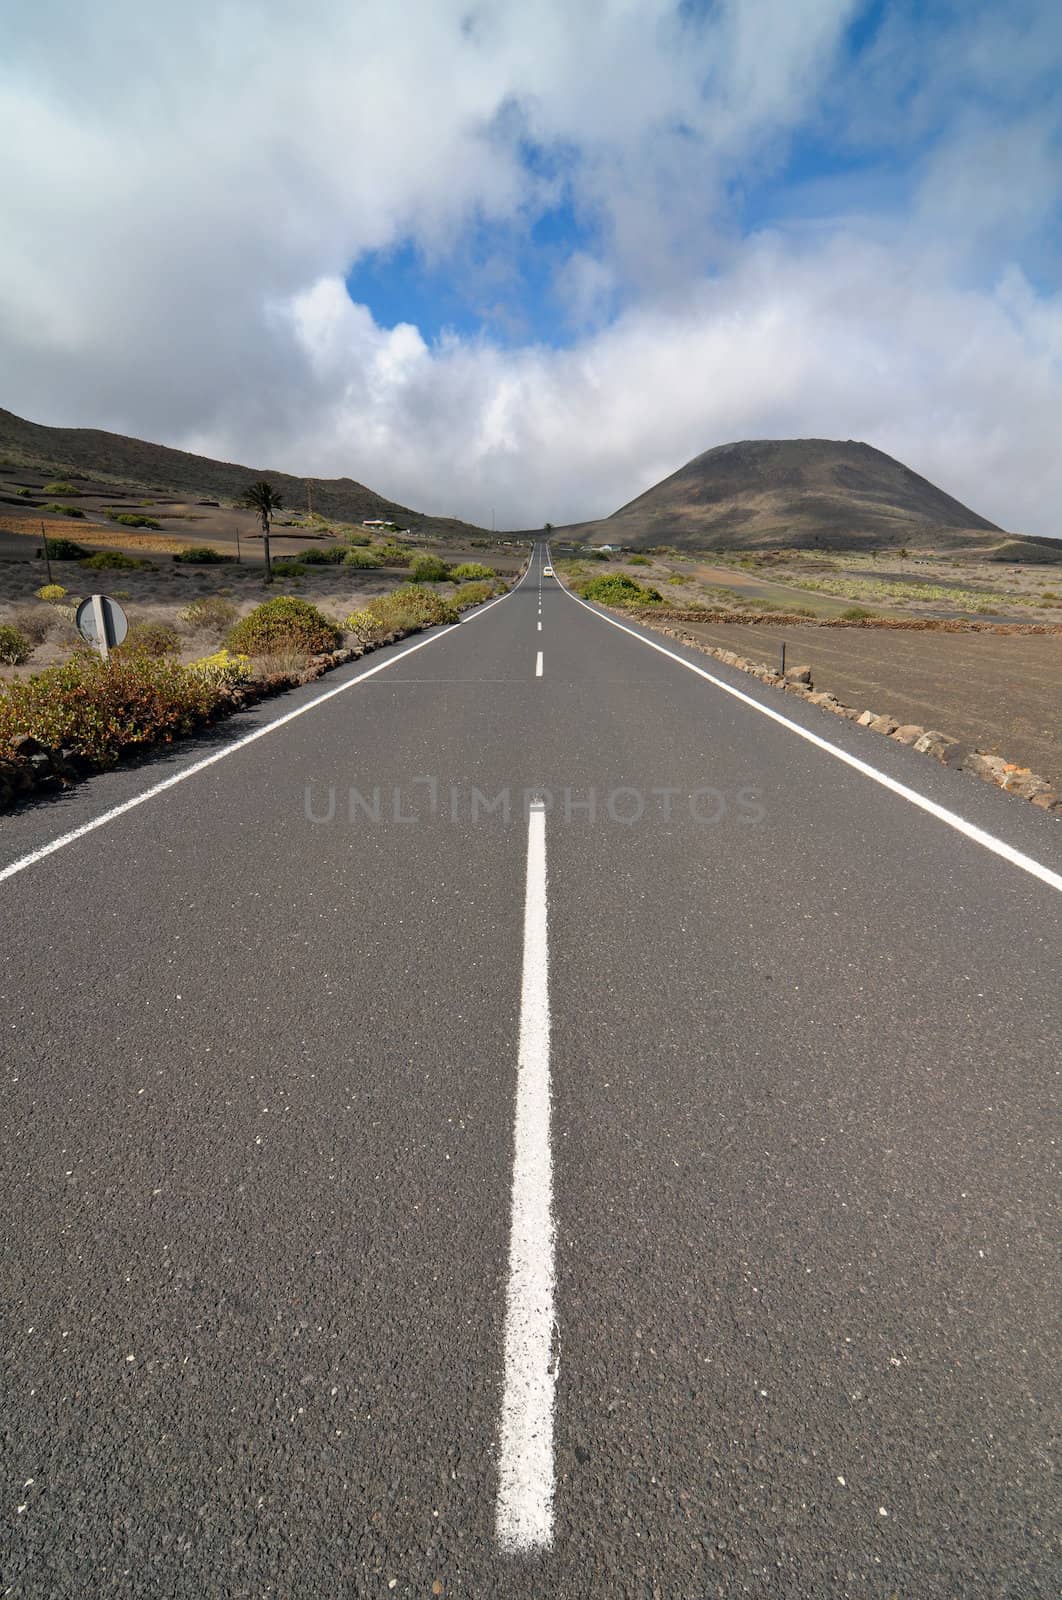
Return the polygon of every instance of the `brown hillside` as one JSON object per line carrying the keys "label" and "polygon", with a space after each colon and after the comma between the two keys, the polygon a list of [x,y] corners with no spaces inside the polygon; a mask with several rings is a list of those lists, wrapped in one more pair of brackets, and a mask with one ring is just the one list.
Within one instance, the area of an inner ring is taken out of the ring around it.
{"label": "brown hillside", "polygon": [[791,547],[983,546],[987,551],[1008,543],[1003,531],[886,453],[860,441],[805,440],[747,440],[710,449],[607,518],[579,529],[592,542],[647,547],[664,544],[689,549]]}
{"label": "brown hillside", "polygon": [[[221,462],[187,452],[96,429],[51,427],[30,422],[0,408],[0,456],[53,471],[56,477],[85,476],[175,492],[180,496],[238,501],[249,484],[264,477],[283,494],[285,506],[294,509],[306,507],[306,479],[272,469]],[[391,501],[350,478],[312,479],[314,511],[348,523],[370,518],[401,521],[404,527],[461,529],[472,526],[451,519],[431,517]]]}

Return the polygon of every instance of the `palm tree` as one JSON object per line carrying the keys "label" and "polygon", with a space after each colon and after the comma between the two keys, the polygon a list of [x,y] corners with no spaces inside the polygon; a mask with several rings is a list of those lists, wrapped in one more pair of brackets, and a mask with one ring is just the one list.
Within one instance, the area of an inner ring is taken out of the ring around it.
{"label": "palm tree", "polygon": [[264,545],[267,584],[272,582],[272,574],[269,537],[271,516],[282,506],[282,496],[267,481],[261,480],[248,487],[244,494],[244,503],[258,513],[261,522]]}

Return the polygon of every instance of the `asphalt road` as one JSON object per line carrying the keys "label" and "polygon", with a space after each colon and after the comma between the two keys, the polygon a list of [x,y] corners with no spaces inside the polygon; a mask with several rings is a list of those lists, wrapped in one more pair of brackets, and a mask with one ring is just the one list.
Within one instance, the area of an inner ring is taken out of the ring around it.
{"label": "asphalt road", "polygon": [[3,1594],[31,1597],[621,1596],[945,1599],[1057,1597],[1062,1580],[1051,1440],[1057,1435],[1057,1082],[1062,1031],[1062,828],[1027,805],[682,649],[655,650],[543,580],[541,548],[520,588],[457,627],[388,649],[149,765],[108,775],[0,822],[3,929]]}

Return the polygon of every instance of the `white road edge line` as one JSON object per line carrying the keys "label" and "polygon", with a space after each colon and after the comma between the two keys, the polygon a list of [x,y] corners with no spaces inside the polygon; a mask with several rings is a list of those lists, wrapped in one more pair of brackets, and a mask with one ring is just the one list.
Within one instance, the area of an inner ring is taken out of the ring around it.
{"label": "white road edge line", "polygon": [[811,731],[777,711],[619,621],[602,613],[571,592],[564,583],[558,580],[562,592],[593,615],[682,666],[711,684],[877,783],[1053,889],[1062,891],[1062,875],[969,821]]}
{"label": "white road edge line", "polygon": [[539,651],[536,658],[536,668],[535,673],[536,677],[543,677],[543,652]]}
{"label": "white road edge line", "polygon": [[550,1026],[548,980],[547,889],[544,804],[536,801],[529,811],[519,1049],[514,1132],[511,1233],[504,1338],[504,1366],[496,1534],[500,1546],[515,1553],[548,1549],[553,1538],[554,1464],[554,1400],[558,1366],[554,1353],[555,1315],[554,1235],[550,1133]]}
{"label": "white road edge line", "polygon": [[[457,625],[450,625],[343,683],[330,689],[303,705],[258,728],[212,755],[194,763],[127,800],[0,869],[0,883],[16,875],[61,849],[180,783],[216,764],[338,695],[356,687],[366,680],[453,631]],[[462,627],[510,597],[522,584],[530,568],[530,562],[520,580],[511,590],[473,612],[462,622]]]}

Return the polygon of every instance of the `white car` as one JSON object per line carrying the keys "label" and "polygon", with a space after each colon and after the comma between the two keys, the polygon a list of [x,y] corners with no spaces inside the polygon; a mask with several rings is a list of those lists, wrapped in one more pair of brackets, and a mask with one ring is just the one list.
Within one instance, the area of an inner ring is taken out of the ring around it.
{"label": "white car", "polygon": [[546,565],[543,570],[543,575],[549,577],[554,576],[554,570],[552,565]]}

